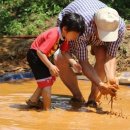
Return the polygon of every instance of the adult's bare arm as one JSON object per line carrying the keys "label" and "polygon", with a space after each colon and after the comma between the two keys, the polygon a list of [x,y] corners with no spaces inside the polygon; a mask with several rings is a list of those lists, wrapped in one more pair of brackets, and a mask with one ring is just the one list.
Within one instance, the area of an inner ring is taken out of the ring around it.
{"label": "adult's bare arm", "polygon": [[95,70],[92,66],[88,61],[89,60],[84,60],[86,61],[79,61],[82,67],[82,70],[85,76],[89,78],[90,80],[96,84],[100,91],[104,94],[108,94],[115,95],[113,94],[117,91],[116,90],[112,85],[110,85],[103,83],[97,74]]}

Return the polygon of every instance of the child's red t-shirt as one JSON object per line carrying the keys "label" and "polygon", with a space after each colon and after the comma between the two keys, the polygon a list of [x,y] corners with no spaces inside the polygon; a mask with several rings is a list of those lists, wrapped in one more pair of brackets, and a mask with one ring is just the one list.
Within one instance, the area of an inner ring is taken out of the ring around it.
{"label": "child's red t-shirt", "polygon": [[64,41],[60,46],[59,43],[60,37],[61,37],[59,32],[58,27],[53,27],[55,28],[52,28],[40,34],[34,41],[31,46],[31,49],[38,50],[39,50],[43,53],[47,55],[49,58],[53,53],[54,55],[54,53],[58,48],[59,46],[62,52],[63,51],[67,51],[69,48],[68,42],[66,41]]}

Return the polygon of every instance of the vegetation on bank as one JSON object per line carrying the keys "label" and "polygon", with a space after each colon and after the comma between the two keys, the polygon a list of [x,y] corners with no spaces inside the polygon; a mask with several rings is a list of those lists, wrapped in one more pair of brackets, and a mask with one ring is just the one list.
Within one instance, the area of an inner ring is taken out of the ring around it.
{"label": "vegetation on bank", "polygon": [[129,20],[130,20],[130,0],[100,0],[105,3],[109,6],[112,7],[118,11],[121,17],[125,19],[126,21]]}
{"label": "vegetation on bank", "polygon": [[[73,0],[0,0],[0,27],[1,27],[0,31],[0,35],[35,35],[41,32],[47,28],[54,25],[56,20],[55,19],[60,11]],[[130,0],[101,0],[105,3],[112,7],[113,7],[118,10],[121,16],[125,19],[130,19]]]}

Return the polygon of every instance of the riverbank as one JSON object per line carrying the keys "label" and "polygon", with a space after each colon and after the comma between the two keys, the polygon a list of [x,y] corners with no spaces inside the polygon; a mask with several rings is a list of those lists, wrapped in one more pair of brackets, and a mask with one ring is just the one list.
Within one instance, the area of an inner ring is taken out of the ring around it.
{"label": "riverbank", "polygon": [[[30,70],[30,69],[27,62],[26,57],[27,50],[28,50],[31,44],[35,38],[34,38],[35,36],[31,37],[22,37],[16,38],[10,37],[12,38],[6,37],[0,38],[0,75],[2,75],[8,73],[13,73],[26,72]],[[118,50],[117,59],[117,72],[119,73],[125,71],[130,71],[130,36],[130,30],[128,30],[122,43]],[[91,64],[94,64],[95,58],[94,60],[94,56],[93,56],[89,53],[88,59],[89,58]]]}

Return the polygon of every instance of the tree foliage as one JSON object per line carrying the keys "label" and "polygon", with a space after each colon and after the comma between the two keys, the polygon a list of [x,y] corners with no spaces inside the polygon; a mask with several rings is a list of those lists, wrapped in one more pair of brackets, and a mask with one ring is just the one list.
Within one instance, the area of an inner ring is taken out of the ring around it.
{"label": "tree foliage", "polygon": [[122,17],[123,18],[129,20],[130,20],[130,0],[100,0],[103,2],[117,10]]}
{"label": "tree foliage", "polygon": [[[37,34],[49,27],[49,21],[51,26],[54,24],[54,20],[51,19],[52,17],[57,16],[58,13],[67,5],[74,0],[0,0],[0,27],[1,27],[0,31],[0,35],[22,35],[22,34],[26,35]],[[103,2],[108,4],[110,6],[118,10],[119,14],[125,19],[130,19],[130,0],[102,0]]]}
{"label": "tree foliage", "polygon": [[37,34],[41,31],[47,28],[46,21],[50,19],[49,18],[54,16],[58,14],[62,8],[66,6],[70,1],[71,0],[63,0],[65,1],[57,0],[52,0],[54,1],[48,0],[1,0],[0,3],[0,9],[1,7],[0,14],[1,18],[0,19],[0,24],[1,28],[0,31],[0,35],[12,35],[31,34]]}

